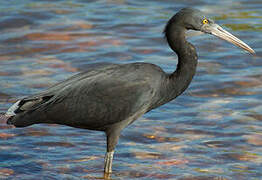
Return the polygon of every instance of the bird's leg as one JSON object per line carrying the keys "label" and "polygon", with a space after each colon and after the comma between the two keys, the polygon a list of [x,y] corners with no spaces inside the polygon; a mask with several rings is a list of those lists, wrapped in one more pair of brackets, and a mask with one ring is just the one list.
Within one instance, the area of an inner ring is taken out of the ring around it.
{"label": "bird's leg", "polygon": [[116,145],[118,141],[119,135],[119,133],[113,132],[109,133],[105,133],[107,134],[107,152],[105,156],[104,173],[112,173],[112,166],[114,151]]}
{"label": "bird's leg", "polygon": [[112,164],[114,151],[110,152],[107,152],[105,156],[105,161],[104,172],[107,173],[112,173]]}

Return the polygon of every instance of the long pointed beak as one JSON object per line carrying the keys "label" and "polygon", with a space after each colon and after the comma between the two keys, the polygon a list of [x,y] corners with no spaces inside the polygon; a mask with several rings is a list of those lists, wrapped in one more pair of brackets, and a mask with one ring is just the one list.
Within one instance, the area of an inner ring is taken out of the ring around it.
{"label": "long pointed beak", "polygon": [[242,48],[252,54],[255,54],[255,51],[245,43],[227,31],[223,29],[223,28],[216,24],[207,24],[203,26],[201,30],[202,31],[206,33],[208,33],[216,36],[233,44],[241,48]]}

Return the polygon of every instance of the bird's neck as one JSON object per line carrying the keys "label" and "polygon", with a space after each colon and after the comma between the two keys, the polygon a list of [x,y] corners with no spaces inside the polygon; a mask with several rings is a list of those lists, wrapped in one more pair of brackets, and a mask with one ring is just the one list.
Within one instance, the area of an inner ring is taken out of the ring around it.
{"label": "bird's neck", "polygon": [[192,80],[194,75],[195,75],[197,64],[197,59],[198,59],[196,51],[193,45],[186,41],[185,35],[186,29],[184,28],[175,28],[178,26],[174,25],[168,29],[166,30],[171,32],[165,32],[168,34],[167,39],[168,42],[172,50],[175,51],[178,57],[178,62],[176,70],[171,74],[169,75],[168,79],[168,83],[166,88],[167,94],[169,94],[167,101],[171,100],[183,93],[189,85]]}

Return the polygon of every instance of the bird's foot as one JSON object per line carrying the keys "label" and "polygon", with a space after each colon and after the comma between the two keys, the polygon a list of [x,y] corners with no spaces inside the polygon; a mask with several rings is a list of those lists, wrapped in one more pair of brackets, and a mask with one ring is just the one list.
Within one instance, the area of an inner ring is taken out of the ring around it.
{"label": "bird's foot", "polygon": [[111,180],[111,174],[113,173],[105,173],[104,171],[104,179],[107,180]]}

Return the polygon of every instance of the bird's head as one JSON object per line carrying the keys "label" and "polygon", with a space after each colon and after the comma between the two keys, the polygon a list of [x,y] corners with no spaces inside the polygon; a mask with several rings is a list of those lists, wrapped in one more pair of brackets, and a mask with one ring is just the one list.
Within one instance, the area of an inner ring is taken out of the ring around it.
{"label": "bird's head", "polygon": [[255,51],[251,48],[245,43],[227,31],[217,24],[211,19],[207,17],[204,13],[199,10],[191,8],[183,8],[170,19],[167,25],[166,30],[169,24],[175,23],[175,24],[188,30],[192,30],[201,31],[201,32],[211,34],[229,42],[235,45],[244,49],[250,53],[255,55]]}

